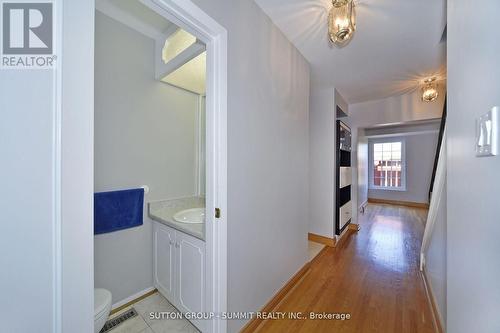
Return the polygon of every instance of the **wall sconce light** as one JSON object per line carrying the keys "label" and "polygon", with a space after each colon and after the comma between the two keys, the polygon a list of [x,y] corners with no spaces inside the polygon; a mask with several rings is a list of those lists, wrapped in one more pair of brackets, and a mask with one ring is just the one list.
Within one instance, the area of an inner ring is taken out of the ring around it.
{"label": "wall sconce light", "polygon": [[431,102],[437,99],[439,95],[437,88],[436,77],[435,77],[424,80],[424,85],[422,88],[422,101],[427,102]]}
{"label": "wall sconce light", "polygon": [[332,7],[329,14],[328,31],[330,41],[340,47],[345,46],[351,39],[356,29],[356,17],[354,0],[332,0]]}

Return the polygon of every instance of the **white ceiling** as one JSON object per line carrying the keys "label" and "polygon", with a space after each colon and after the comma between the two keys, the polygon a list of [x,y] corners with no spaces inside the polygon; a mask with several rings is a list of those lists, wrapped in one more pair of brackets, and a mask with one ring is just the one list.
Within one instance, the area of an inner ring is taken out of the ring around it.
{"label": "white ceiling", "polygon": [[136,0],[108,0],[109,4],[114,6],[118,9],[131,14],[135,16],[139,20],[146,23],[151,26],[151,28],[161,33],[168,30],[173,24],[160,15],[155,12]]}
{"label": "white ceiling", "polygon": [[153,39],[160,38],[165,34],[177,28],[174,24],[139,2],[138,0],[96,0],[96,9],[106,15],[124,24]]}
{"label": "white ceiling", "polygon": [[331,0],[255,0],[258,4],[311,64],[312,85],[333,86],[351,103],[379,99],[408,92],[418,87],[420,81],[427,76],[434,75],[445,79],[446,45],[440,42],[446,23],[446,5],[444,0],[364,0],[356,1],[357,19],[357,30],[351,42],[342,49],[329,44],[327,33],[327,18],[331,4]]}

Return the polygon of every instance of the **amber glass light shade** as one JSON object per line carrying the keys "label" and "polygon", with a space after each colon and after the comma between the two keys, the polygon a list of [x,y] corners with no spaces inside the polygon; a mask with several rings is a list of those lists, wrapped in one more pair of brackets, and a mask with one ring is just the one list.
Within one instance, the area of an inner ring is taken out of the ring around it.
{"label": "amber glass light shade", "polygon": [[439,95],[437,88],[436,78],[429,78],[431,79],[427,79],[424,81],[424,85],[422,88],[422,101],[427,102],[431,102],[437,99]]}
{"label": "amber glass light shade", "polygon": [[351,39],[356,29],[355,15],[356,17],[354,0],[332,0],[332,7],[329,14],[329,25],[328,30],[330,41],[336,45],[341,47],[347,44]]}

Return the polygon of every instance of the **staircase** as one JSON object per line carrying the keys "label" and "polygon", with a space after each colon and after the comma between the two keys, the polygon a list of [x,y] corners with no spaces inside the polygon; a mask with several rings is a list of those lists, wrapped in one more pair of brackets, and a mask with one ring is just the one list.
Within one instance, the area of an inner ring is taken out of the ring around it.
{"label": "staircase", "polygon": [[445,127],[447,115],[447,100],[445,96],[445,98],[444,107],[441,120],[437,147],[434,161],[434,165],[430,184],[428,198],[430,202],[436,175],[441,146],[443,141],[443,138]]}

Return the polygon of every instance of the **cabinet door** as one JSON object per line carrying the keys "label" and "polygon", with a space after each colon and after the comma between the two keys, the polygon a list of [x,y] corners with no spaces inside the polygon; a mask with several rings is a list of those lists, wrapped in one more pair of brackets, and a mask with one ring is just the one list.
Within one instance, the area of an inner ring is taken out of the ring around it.
{"label": "cabinet door", "polygon": [[352,216],[352,210],[351,201],[350,201],[346,203],[340,208],[339,218],[340,220],[340,228],[342,228],[351,220]]}
{"label": "cabinet door", "polygon": [[155,287],[168,299],[172,302],[175,296],[175,262],[176,264],[175,255],[175,230],[162,224],[154,223],[154,279]]}
{"label": "cabinet door", "polygon": [[[181,312],[204,312],[205,278],[205,243],[197,238],[178,232],[176,236],[177,245],[178,273],[178,299]],[[193,324],[199,326],[196,320],[192,320]]]}
{"label": "cabinet door", "polygon": [[339,188],[342,188],[351,185],[352,181],[352,178],[351,167],[340,167]]}

